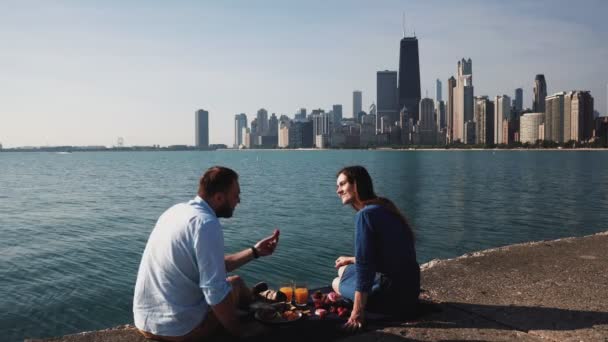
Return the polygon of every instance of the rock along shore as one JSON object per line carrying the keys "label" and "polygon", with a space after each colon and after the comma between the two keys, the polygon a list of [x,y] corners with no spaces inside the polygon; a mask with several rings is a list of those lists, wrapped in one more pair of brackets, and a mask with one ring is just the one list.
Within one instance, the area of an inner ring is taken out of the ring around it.
{"label": "rock along shore", "polygon": [[[433,260],[421,266],[423,295],[432,304],[433,310],[415,321],[370,323],[369,332],[341,339],[346,341],[478,341],[608,341],[608,231],[589,236],[519,244],[467,254],[457,258],[445,260]],[[130,324],[109,329],[41,340],[25,340],[29,342],[72,342],[91,341],[100,342],[145,341]]]}

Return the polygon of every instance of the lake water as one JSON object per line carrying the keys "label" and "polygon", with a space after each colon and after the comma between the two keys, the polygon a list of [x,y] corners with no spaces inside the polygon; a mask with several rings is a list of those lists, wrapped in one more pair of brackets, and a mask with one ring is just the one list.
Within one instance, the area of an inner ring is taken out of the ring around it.
{"label": "lake water", "polygon": [[281,229],[280,245],[273,256],[254,261],[237,271],[250,284],[263,280],[273,285],[285,280],[306,280],[312,286],[327,285],[336,274],[332,264],[337,256],[352,254],[354,210],[342,206],[335,193],[335,173],[343,166],[357,164],[367,167],[374,180],[377,193],[390,198],[405,212],[415,229],[419,262],[454,257],[467,252],[526,241],[585,235],[608,229],[608,151],[368,151],[348,150],[344,151],[223,151],[201,152],[109,152],[64,154],[44,153],[0,153],[0,336],[3,341],[20,341],[27,337],[47,337],[105,328],[132,322],[132,296],[138,265],[148,236],[160,214],[173,204],[194,198],[202,171],[213,165],[225,165],[240,173],[241,201],[232,219],[223,220],[226,252],[240,251],[268,235],[276,226]]}

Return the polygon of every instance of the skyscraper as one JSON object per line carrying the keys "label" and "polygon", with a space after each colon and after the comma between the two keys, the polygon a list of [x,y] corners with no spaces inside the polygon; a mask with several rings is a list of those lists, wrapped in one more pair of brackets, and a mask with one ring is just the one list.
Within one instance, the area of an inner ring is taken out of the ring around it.
{"label": "skyscraper", "polygon": [[429,98],[423,98],[420,102],[419,107],[419,111],[420,117],[418,123],[419,132],[420,136],[419,139],[419,143],[423,145],[431,145],[435,144],[436,134],[437,130],[436,125],[436,121],[434,117],[434,101]]}
{"label": "skyscraper", "polygon": [[375,126],[376,132],[381,131],[380,121],[381,117],[388,116],[391,123],[398,121],[399,106],[398,102],[397,81],[397,71],[386,71],[377,71],[377,112]]}
{"label": "skyscraper", "polygon": [[494,103],[495,103],[494,128],[494,144],[501,144],[506,143],[505,140],[504,131],[505,119],[508,119],[511,109],[511,101],[510,97],[506,95],[496,96]]}
{"label": "skyscraper", "polygon": [[560,92],[546,97],[545,101],[545,120],[544,125],[545,135],[543,139],[560,143],[564,141],[564,112],[565,108],[564,103],[565,92]]}
{"label": "skyscraper", "polygon": [[233,147],[235,148],[239,148],[239,146],[244,145],[243,140],[243,128],[247,128],[247,117],[245,113],[240,113],[242,114],[236,114],[235,116],[234,137],[234,143]]}
{"label": "skyscraper", "polygon": [[476,125],[476,133],[475,135],[477,144],[488,144],[486,145],[494,144],[494,102],[490,101],[487,96],[475,97],[475,109],[474,114]]}
{"label": "skyscraper", "polygon": [[443,101],[439,101],[435,102],[435,113],[437,129],[440,130],[445,128],[446,126],[446,113],[445,102]]}
{"label": "skyscraper", "polygon": [[464,124],[469,121],[473,121],[474,117],[474,107],[472,71],[472,62],[470,58],[467,60],[463,59],[458,62],[458,70],[454,100],[454,125],[453,129],[454,141],[459,140],[464,143]]}
{"label": "skyscraper", "polygon": [[400,42],[399,73],[398,87],[399,97],[399,109],[406,107],[412,119],[417,122],[419,115],[419,103],[421,98],[419,57],[418,46],[418,41],[416,37],[404,37]]}
{"label": "skyscraper", "polygon": [[438,102],[442,101],[442,82],[439,80],[441,79],[436,79],[436,102]]}
{"label": "skyscraper", "polygon": [[[538,74],[535,78],[534,87],[534,91],[533,112],[545,112],[545,99],[547,96],[547,88],[545,78],[543,74]],[[545,122],[547,121],[545,117]]]}
{"label": "skyscraper", "polygon": [[456,85],[456,80],[453,76],[448,79],[447,88],[448,92],[447,109],[447,127],[446,138],[448,143],[452,143],[454,141],[453,137],[454,115],[454,92]]}
{"label": "skyscraper", "polygon": [[307,113],[306,108],[300,108],[300,109],[295,115],[295,119],[298,120],[305,120],[307,115]]}
{"label": "skyscraper", "polygon": [[353,92],[353,118],[355,118],[356,119],[358,114],[362,111],[362,92],[357,90],[356,90],[354,91]]}
{"label": "skyscraper", "polygon": [[515,110],[520,113],[523,111],[523,89],[521,88],[516,88],[515,91],[515,102],[514,100],[515,106]]}
{"label": "skyscraper", "polygon": [[333,104],[332,110],[334,118],[334,122],[339,126],[340,123],[343,117],[342,109],[343,111],[343,109],[341,104],[335,104],[334,106]]}
{"label": "skyscraper", "polygon": [[278,128],[279,122],[278,124],[278,119],[275,113],[273,113],[268,121],[269,128],[268,126],[268,135],[273,136],[277,136],[278,134]]}
{"label": "skyscraper", "polygon": [[520,142],[523,143],[535,144],[539,139],[543,140],[544,137],[539,137],[539,127],[544,121],[545,113],[526,113],[520,117]]}
{"label": "skyscraper", "polygon": [[564,98],[564,142],[571,140],[579,142],[584,142],[591,139],[594,126],[594,119],[593,115],[594,107],[594,100],[589,91],[571,91],[566,94]]}
{"label": "skyscraper", "polygon": [[197,148],[209,148],[209,112],[201,109],[195,112],[195,144]]}
{"label": "skyscraper", "polygon": [[268,132],[269,126],[268,117],[268,113],[266,109],[262,108],[258,110],[257,115],[257,134],[260,135],[266,135]]}
{"label": "skyscraper", "polygon": [[[325,113],[318,114],[312,114],[313,130],[313,140],[317,148],[322,148],[326,147],[326,142],[328,142],[329,137],[331,129],[330,120],[329,114]],[[322,136],[322,138],[318,138],[318,136]]]}

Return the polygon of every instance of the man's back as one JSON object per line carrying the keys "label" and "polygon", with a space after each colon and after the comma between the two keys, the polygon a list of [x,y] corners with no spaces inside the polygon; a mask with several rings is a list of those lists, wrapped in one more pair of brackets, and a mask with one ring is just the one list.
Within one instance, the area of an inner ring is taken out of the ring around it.
{"label": "man's back", "polygon": [[230,290],[230,286],[225,282],[226,274],[223,257],[224,242],[220,224],[212,209],[198,196],[192,201],[175,205],[162,214],[151,234],[142,257],[135,288],[133,307],[135,324],[139,329],[159,335],[168,336],[180,336],[189,332],[203,320],[209,310],[209,306],[224,298]]}

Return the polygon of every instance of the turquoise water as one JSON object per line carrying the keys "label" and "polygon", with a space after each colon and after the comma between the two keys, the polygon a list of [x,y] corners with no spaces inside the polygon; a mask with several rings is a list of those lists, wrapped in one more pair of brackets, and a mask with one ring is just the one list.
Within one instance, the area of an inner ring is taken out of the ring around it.
{"label": "turquoise water", "polygon": [[353,209],[341,205],[335,193],[335,173],[343,166],[357,164],[367,166],[374,180],[377,193],[393,199],[407,215],[416,230],[419,262],[457,256],[467,252],[526,241],[585,235],[608,229],[608,152],[598,151],[559,152],[553,151],[216,151],[206,152],[112,152],[60,154],[48,153],[0,153],[0,340],[17,341],[29,337],[46,337],[99,329],[132,322],[132,293],[138,264],[148,236],[158,216],[171,205],[194,198],[200,174],[210,166],[218,164],[234,168],[241,176],[241,202],[231,219],[223,220],[227,252],[242,250],[269,234],[275,226],[281,229],[281,240],[275,255],[255,261],[237,271],[249,283],[264,280],[272,284],[291,279],[308,281],[311,286],[327,285],[334,276],[333,262],[338,255],[351,254],[353,235]]}

